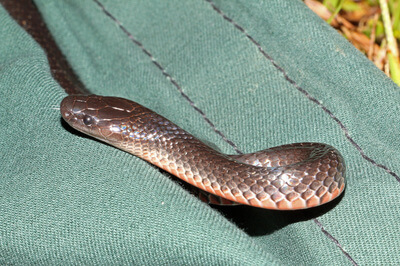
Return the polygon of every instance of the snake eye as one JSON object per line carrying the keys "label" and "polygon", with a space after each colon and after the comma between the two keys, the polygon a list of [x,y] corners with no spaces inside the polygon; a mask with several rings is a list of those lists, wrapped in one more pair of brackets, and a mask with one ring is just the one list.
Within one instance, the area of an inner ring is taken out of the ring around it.
{"label": "snake eye", "polygon": [[94,123],[94,119],[90,116],[89,115],[85,115],[83,118],[83,122],[86,126],[90,126]]}

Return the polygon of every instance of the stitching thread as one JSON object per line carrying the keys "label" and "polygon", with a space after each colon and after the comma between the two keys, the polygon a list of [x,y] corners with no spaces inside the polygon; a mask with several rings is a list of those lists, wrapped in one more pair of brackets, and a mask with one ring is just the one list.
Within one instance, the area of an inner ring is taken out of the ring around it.
{"label": "stitching thread", "polygon": [[[400,178],[393,172],[385,166],[378,164],[373,160],[367,156],[365,154],[359,145],[349,136],[347,128],[343,124],[331,111],[321,104],[317,99],[313,97],[306,91],[296,84],[296,82],[290,78],[284,70],[274,61],[272,57],[267,54],[262,48],[259,43],[248,34],[246,32],[243,28],[230,18],[225,15],[221,10],[217,8],[211,0],[204,0],[209,2],[213,9],[223,17],[227,21],[232,24],[248,38],[251,42],[257,46],[259,50],[283,75],[286,80],[293,85],[309,99],[317,104],[335,120],[345,132],[346,136],[349,140],[357,149],[361,153],[362,157],[366,159],[377,166],[382,168],[397,178],[400,183]],[[162,66],[146,48],[125,28],[119,20],[115,17],[97,0],[93,0],[109,18],[113,20],[119,27],[130,39],[136,45],[149,57],[152,62],[162,73],[178,90],[183,97],[203,118],[222,139],[234,148],[237,153],[242,154],[243,152],[238,149],[237,145],[227,138],[221,131],[217,129],[215,125],[200,108],[198,108],[177,82]],[[351,256],[345,251],[337,240],[328,232],[324,228],[316,217],[314,221],[320,228],[323,233],[332,241],[336,244],[351,262],[355,265],[358,265]]]}
{"label": "stitching thread", "polygon": [[204,111],[197,107],[194,102],[183,90],[181,86],[177,82],[165,69],[154,57],[150,51],[145,48],[142,43],[135,38],[122,24],[119,20],[110,13],[104,6],[104,5],[97,0],[93,0],[102,10],[106,15],[114,21],[125,34],[129,37],[131,41],[135,44],[149,57],[152,62],[162,73],[177,89],[185,100],[189,103],[191,107],[201,115],[206,122],[210,125],[214,132],[218,134],[223,140],[233,147],[233,148],[238,154],[244,154],[237,146],[234,142],[229,139],[219,130],[217,128],[213,122],[208,118]]}
{"label": "stitching thread", "polygon": [[[276,69],[281,72],[286,80],[291,84],[299,91],[304,94],[307,98],[318,105],[325,112],[337,123],[344,132],[346,137],[357,149],[360,153],[362,157],[370,162],[376,166],[385,169],[389,173],[393,175],[400,182],[400,178],[396,174],[385,166],[377,163],[374,160],[367,156],[365,154],[361,147],[350,137],[348,130],[340,120],[326,107],[322,103],[301,87],[292,79],[288,75],[284,69],[278,65],[274,59],[268,54],[264,51],[260,44],[251,36],[247,33],[243,27],[239,25],[231,18],[226,15],[210,0],[204,0],[209,3],[213,9],[227,21],[230,23],[247,37],[258,49],[265,58],[269,60]],[[353,265],[357,265],[354,259],[344,249],[337,239],[332,236],[323,226],[317,218],[314,218],[313,221],[320,229],[343,253],[352,263]]]}
{"label": "stitching thread", "polygon": [[319,221],[320,220],[316,219],[317,218],[313,219],[314,222],[321,230],[331,241],[335,243],[335,244],[345,255],[352,263],[354,265],[358,265],[355,260],[351,257],[349,253],[345,251],[336,238],[333,237],[323,226]]}
{"label": "stitching thread", "polygon": [[334,120],[340,127],[344,133],[346,137],[350,142],[359,152],[363,158],[375,166],[384,169],[388,173],[394,177],[395,177],[398,182],[400,182],[400,178],[395,172],[391,170],[386,166],[382,164],[378,163],[370,157],[366,155],[364,151],[355,141],[350,135],[348,130],[346,126],[326,107],[318,100],[311,95],[311,94],[301,87],[292,79],[289,76],[283,68],[279,66],[273,58],[265,52],[259,43],[251,36],[246,32],[244,28],[239,25],[232,19],[228,17],[210,0],[205,0],[210,4],[215,11],[219,14],[227,21],[240,31],[255,45],[265,58],[267,58],[278,71],[282,73],[285,79],[291,84],[299,91],[304,94],[307,98],[316,104]]}

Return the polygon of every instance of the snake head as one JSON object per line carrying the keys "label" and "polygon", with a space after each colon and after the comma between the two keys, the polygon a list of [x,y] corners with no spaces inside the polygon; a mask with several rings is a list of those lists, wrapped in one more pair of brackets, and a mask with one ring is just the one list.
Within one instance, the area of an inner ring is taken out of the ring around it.
{"label": "snake head", "polygon": [[[94,95],[72,95],[63,99],[60,109],[63,119],[71,126],[81,132],[119,148],[124,148],[120,146],[126,145],[130,132],[125,129],[129,128],[132,132],[132,125],[140,123],[139,115],[143,112],[145,108],[133,102],[126,99],[114,97],[106,97]],[[133,141],[128,142],[132,144]]]}

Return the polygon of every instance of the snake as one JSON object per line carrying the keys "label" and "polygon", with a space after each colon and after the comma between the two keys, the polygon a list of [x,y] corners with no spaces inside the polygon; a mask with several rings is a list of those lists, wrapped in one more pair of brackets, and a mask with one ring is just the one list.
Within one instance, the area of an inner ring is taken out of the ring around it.
{"label": "snake", "polygon": [[318,206],[334,200],[344,191],[345,183],[345,164],[342,156],[334,147],[321,143],[298,143],[283,145],[253,153],[237,155],[227,155],[217,151],[164,117],[145,107],[133,101],[124,98],[93,95],[70,95],[61,100],[60,111],[63,118],[70,126],[81,132],[122,150],[132,154],[174,175],[192,185],[210,194],[235,203],[268,209],[283,210],[305,209]]}
{"label": "snake", "polygon": [[29,0],[14,1],[8,0],[0,0],[3,5],[20,25],[25,28],[46,52],[53,76],[69,95],[62,100],[60,107],[61,116],[71,126],[81,132],[141,158],[183,180],[205,192],[199,194],[202,200],[217,204],[229,204],[234,203],[268,209],[283,210],[294,210],[311,208],[330,202],[343,193],[345,186],[345,165],[342,155],[333,147],[327,144],[307,142],[283,145],[252,153],[235,155],[227,155],[215,150],[162,116],[135,102],[122,98],[93,95],[82,85],[53,39],[35,5]]}

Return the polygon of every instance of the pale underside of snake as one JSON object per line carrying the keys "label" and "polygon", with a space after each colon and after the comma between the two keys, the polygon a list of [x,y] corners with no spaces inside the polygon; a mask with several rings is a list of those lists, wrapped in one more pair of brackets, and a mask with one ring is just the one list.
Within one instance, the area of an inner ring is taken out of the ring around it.
{"label": "pale underside of snake", "polygon": [[161,168],[198,188],[218,197],[207,197],[213,202],[233,202],[267,209],[290,210],[303,209],[318,206],[331,201],[339,196],[343,192],[345,185],[345,165],[342,157],[336,149],[326,144],[318,143],[301,143],[284,145],[253,153],[241,155],[226,155],[216,151],[173,123],[138,103],[122,98],[91,95],[72,95],[65,98],[61,104],[61,113],[65,121],[74,128],[86,134],[139,157]]}

